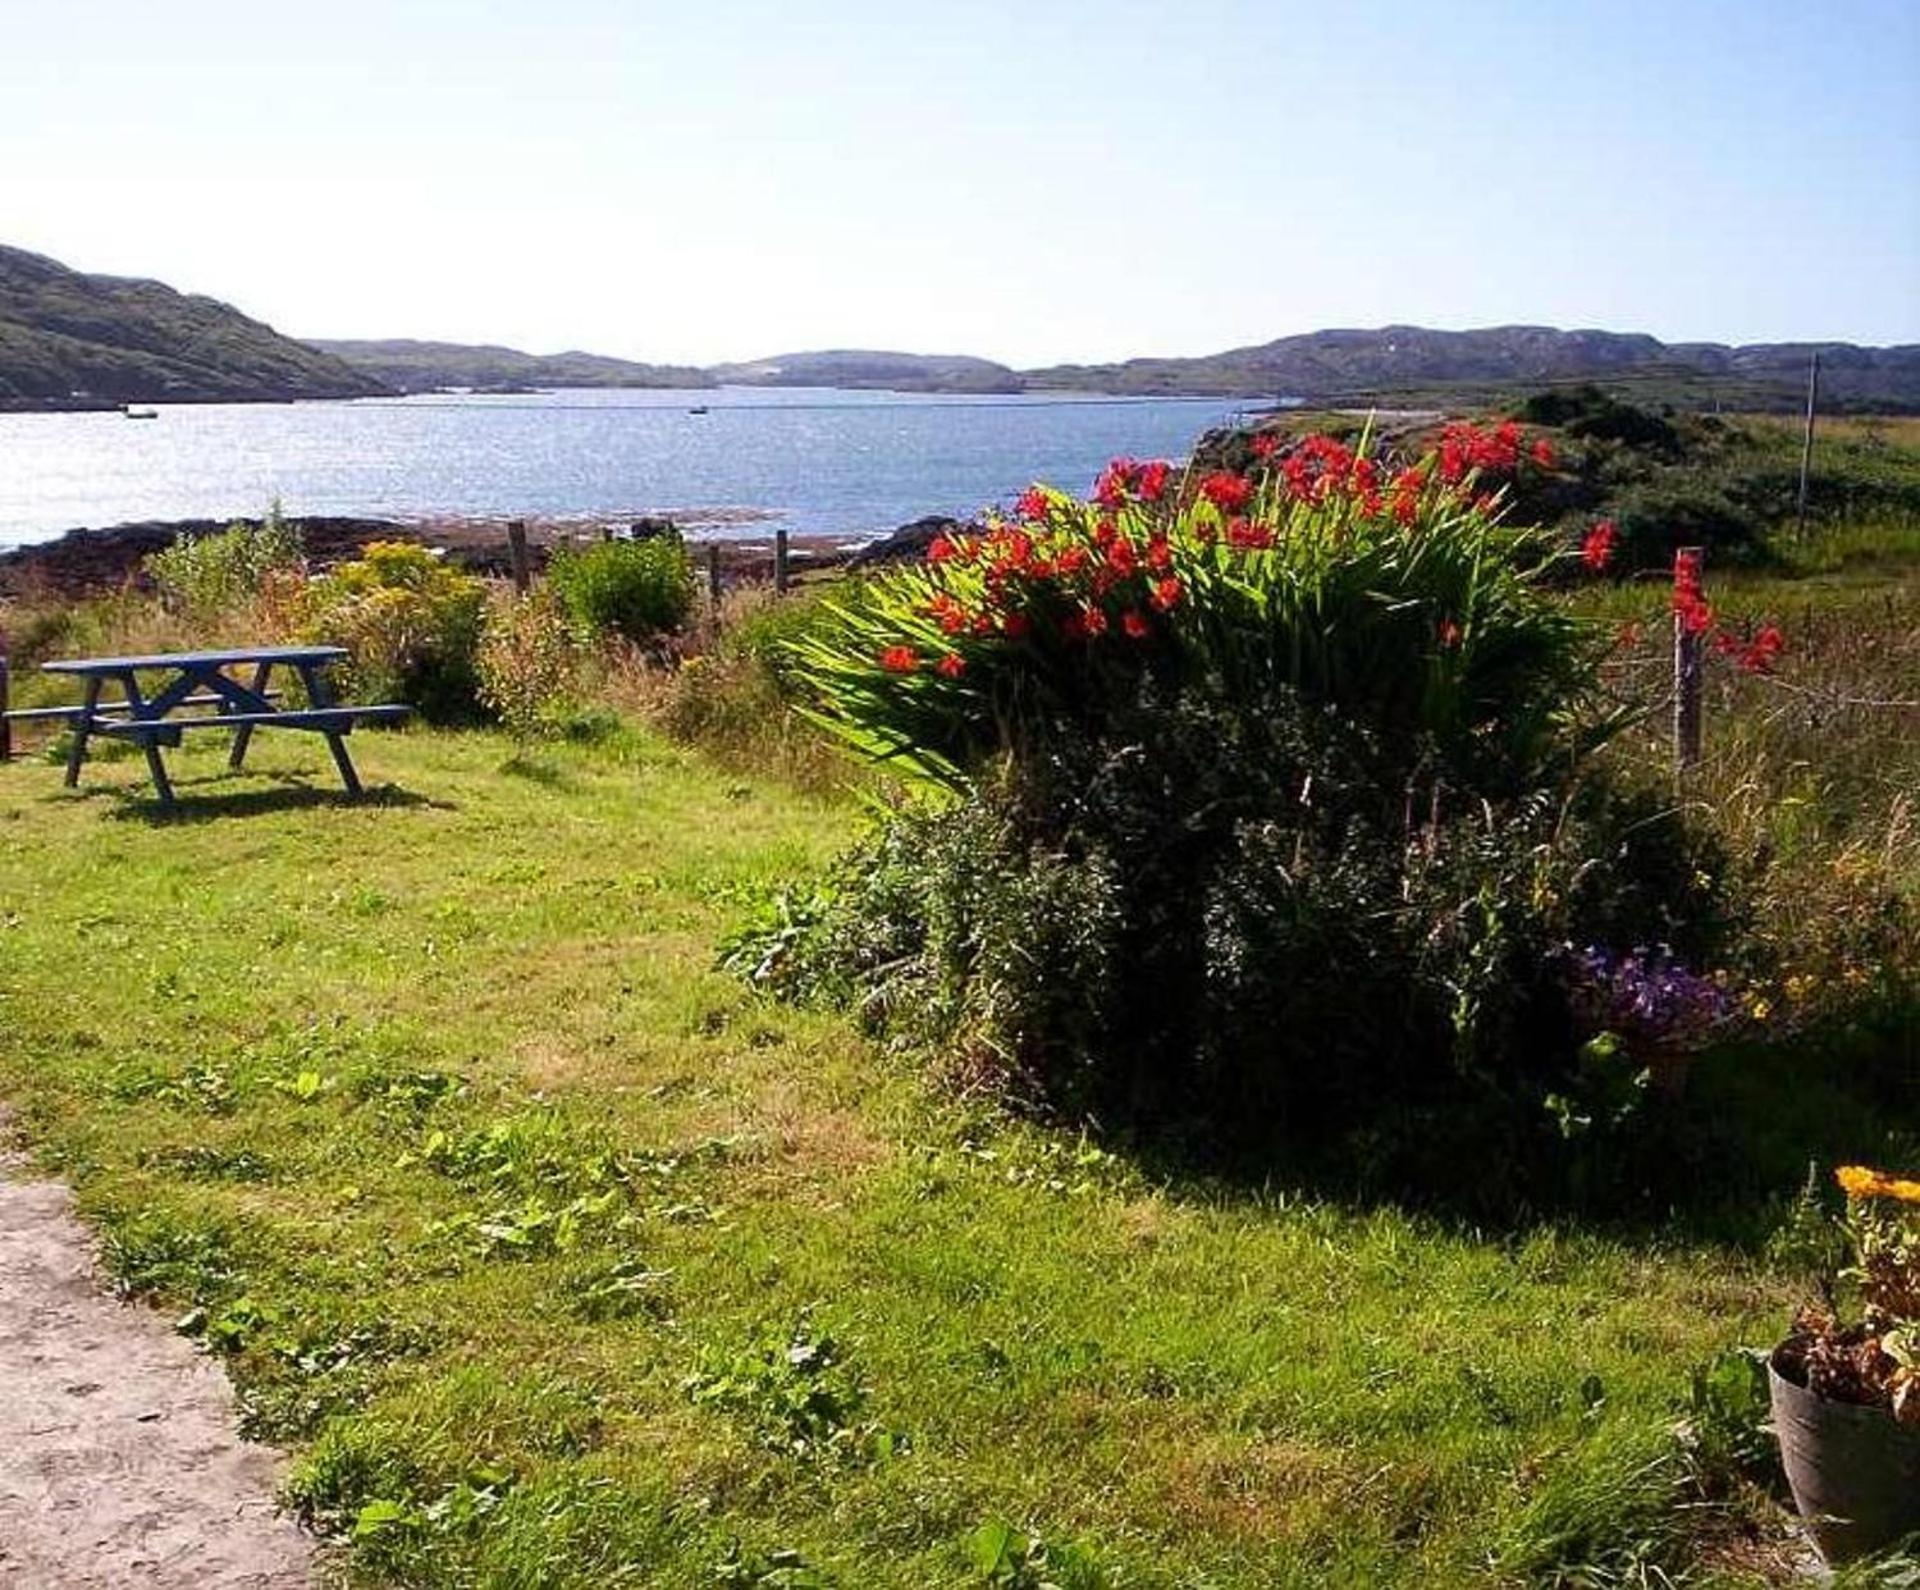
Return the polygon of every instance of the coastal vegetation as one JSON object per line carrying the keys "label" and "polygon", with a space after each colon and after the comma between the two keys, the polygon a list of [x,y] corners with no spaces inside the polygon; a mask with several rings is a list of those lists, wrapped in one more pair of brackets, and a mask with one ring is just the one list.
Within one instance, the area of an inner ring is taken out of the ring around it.
{"label": "coastal vegetation", "polygon": [[[1340,436],[1302,419],[1219,440],[1193,470],[1120,462],[1085,500],[1046,487],[893,571],[690,603],[677,541],[594,547],[523,598],[411,546],[311,570],[276,541],[211,539],[125,590],[0,612],[24,692],[42,655],[325,631],[353,648],[363,691],[422,691],[404,666],[464,656],[463,704],[487,726],[370,736],[364,804],[310,786],[311,752],[264,743],[242,777],[211,747],[180,750],[178,814],[155,812],[130,761],[68,797],[48,755],[0,768],[0,1087],[30,1144],[77,1188],[119,1286],[167,1307],[237,1381],[246,1429],[293,1449],[286,1498],[367,1585],[1772,1585],[1800,1573],[1748,1348],[1777,1341],[1808,1290],[1803,1235],[1839,1209],[1833,1165],[1911,1169],[1920,1135],[1920,546],[1910,425],[1864,422],[1823,441],[1808,531],[1767,485],[1781,446],[1759,421],[1740,440],[1586,398],[1553,414]],[[1751,517],[1679,582],[1627,512],[1650,481],[1672,496],[1703,483]],[[1704,755],[1676,772],[1661,717],[1675,619],[1707,639]],[[628,592],[675,594],[632,624]]]}

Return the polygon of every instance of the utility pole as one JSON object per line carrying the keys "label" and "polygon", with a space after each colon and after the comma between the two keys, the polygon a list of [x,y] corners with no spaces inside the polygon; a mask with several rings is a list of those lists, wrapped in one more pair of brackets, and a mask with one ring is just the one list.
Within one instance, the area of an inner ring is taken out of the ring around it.
{"label": "utility pole", "polygon": [[1796,539],[1804,539],[1808,503],[1810,470],[1818,387],[1819,353],[1816,348],[1810,359],[1797,504]]}

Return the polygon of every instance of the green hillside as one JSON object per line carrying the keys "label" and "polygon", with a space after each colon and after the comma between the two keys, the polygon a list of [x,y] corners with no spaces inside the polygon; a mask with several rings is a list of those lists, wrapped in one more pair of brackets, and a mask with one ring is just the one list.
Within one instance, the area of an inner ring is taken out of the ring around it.
{"label": "green hillside", "polygon": [[383,393],[385,384],[212,299],[180,293],[158,282],[84,274],[39,255],[0,245],[0,409],[26,410],[156,401],[234,401],[356,397]]}
{"label": "green hillside", "polygon": [[649,388],[707,387],[715,384],[711,374],[694,367],[641,363],[578,351],[539,356],[499,345],[473,345],[404,339],[384,340],[313,340],[312,346],[336,357],[371,378],[404,392],[468,388],[576,387]]}

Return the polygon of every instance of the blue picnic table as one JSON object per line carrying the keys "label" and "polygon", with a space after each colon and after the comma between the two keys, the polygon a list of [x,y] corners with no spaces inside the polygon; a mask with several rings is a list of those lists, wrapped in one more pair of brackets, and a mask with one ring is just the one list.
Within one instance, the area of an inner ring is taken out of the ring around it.
{"label": "blue picnic table", "polygon": [[[76,787],[90,737],[100,735],[131,740],[143,747],[159,800],[170,805],[175,797],[159,748],[179,745],[183,731],[212,728],[233,730],[229,767],[240,770],[254,730],[261,728],[287,728],[319,733],[326,738],[347,793],[358,796],[362,787],[344,742],[356,722],[403,719],[411,709],[403,705],[339,705],[325,670],[348,654],[343,647],[315,646],[250,647],[137,656],[56,660],[42,665],[44,672],[82,679],[86,697],[75,717],[65,783]],[[291,669],[303,683],[308,706],[282,709],[270,680],[275,667]],[[117,685],[123,699],[101,703],[104,689]],[[230,668],[249,671],[245,683],[229,674]],[[150,676],[149,687],[142,689],[141,675]]]}

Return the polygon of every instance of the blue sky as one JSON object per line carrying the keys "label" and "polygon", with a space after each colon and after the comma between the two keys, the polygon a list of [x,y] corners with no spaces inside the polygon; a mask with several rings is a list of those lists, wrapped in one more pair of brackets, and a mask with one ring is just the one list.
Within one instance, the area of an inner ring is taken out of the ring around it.
{"label": "blue sky", "polygon": [[297,335],[441,337],[699,363],[823,345],[973,352],[1018,363],[1206,352],[1331,325],[1589,324],[1684,339],[1920,341],[1920,4],[1907,0],[1295,4],[1288,0],[785,0],[336,0],[309,5],[201,0],[0,0],[0,239],[92,269],[152,276],[227,299]]}

